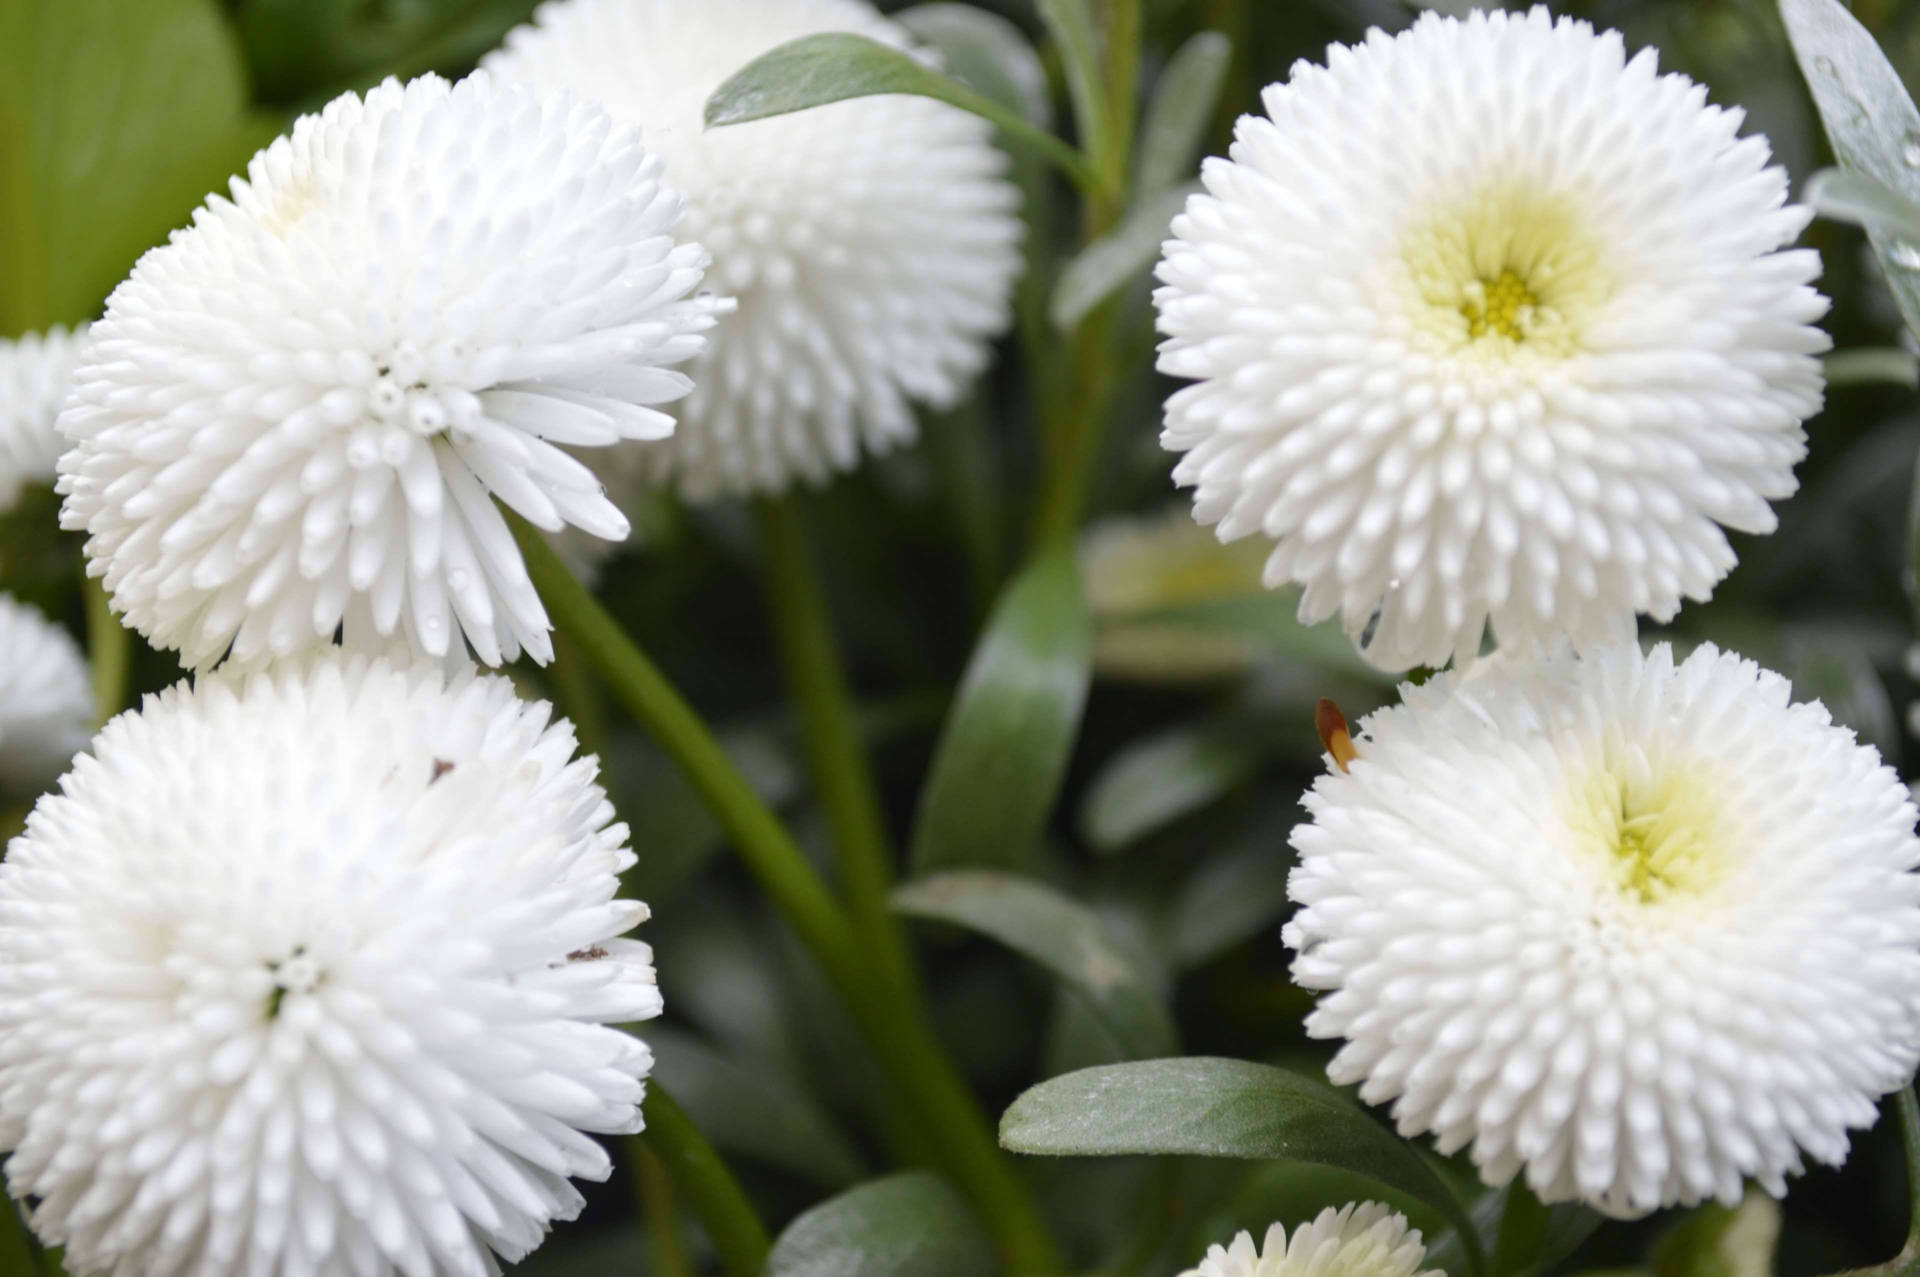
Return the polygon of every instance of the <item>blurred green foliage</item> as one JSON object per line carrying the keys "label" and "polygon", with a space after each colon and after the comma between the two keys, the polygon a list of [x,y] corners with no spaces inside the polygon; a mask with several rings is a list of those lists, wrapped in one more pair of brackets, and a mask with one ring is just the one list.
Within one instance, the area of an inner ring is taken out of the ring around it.
{"label": "blurred green foliage", "polygon": [[[1392,695],[1336,634],[1304,631],[1234,556],[1165,537],[1138,552],[1166,569],[1145,594],[1112,591],[1086,555],[1088,617],[996,617],[1015,675],[1064,683],[1058,724],[1021,734],[1033,751],[994,760],[993,648],[975,648],[1022,543],[1039,461],[1033,421],[1050,373],[1018,352],[1046,348],[1048,286],[1081,245],[1064,186],[1024,157],[1033,264],[1019,332],[969,405],[927,424],[923,442],[803,499],[897,842],[929,803],[981,807],[981,838],[1049,887],[1033,913],[1093,936],[1126,979],[1123,1020],[1060,961],[1031,962],[963,927],[964,909],[920,903],[922,948],[941,1033],[994,1112],[1039,1077],[1127,1058],[1136,1036],[1178,1038],[1190,1052],[1316,1066],[1326,1050],[1300,1032],[1308,998],[1288,981],[1278,935],[1298,796],[1320,765],[1310,707],[1330,694],[1355,718]],[[299,110],[392,73],[461,72],[533,8],[520,0],[0,0],[0,335],[91,317],[126,269]],[[796,941],[724,851],[719,831],[676,772],[638,730],[616,723],[605,743],[608,784],[642,858],[629,885],[657,911],[644,933],[661,955],[660,1073],[737,1167],[775,1231],[804,1210],[872,1211],[872,1198],[828,1197],[884,1164],[866,1055]],[[1920,426],[1908,388],[1836,386],[1776,536],[1739,543],[1741,564],[1709,603],[1682,612],[1677,638],[1714,637],[1788,673],[1901,765],[1911,761],[1904,714],[1917,689],[1902,659],[1912,636],[1906,530]],[[721,732],[750,777],[820,853],[821,820],[806,787],[760,601],[752,531],[743,508],[684,510],[607,568],[600,595]],[[1115,1273],[1173,1273],[1225,1233],[1381,1190],[1354,1177],[1282,1164],[1123,1158],[1027,1164],[1076,1263]],[[1165,105],[1155,172],[1181,182],[1193,176],[1164,158],[1169,135],[1222,153],[1234,119],[1296,60],[1412,15],[1400,0],[1153,0],[1145,9],[1142,101],[1160,81],[1221,77],[1218,106]],[[1716,102],[1740,104],[1799,182],[1830,158],[1770,0],[1584,0],[1557,6],[1661,48],[1663,65],[1707,82]],[[1111,294],[1112,422],[1091,480],[1094,517],[1134,516],[1149,535],[1177,498],[1155,436],[1167,383],[1152,372],[1148,283],[1137,263],[1083,303]],[[1807,1274],[1875,1262],[1897,1250],[1905,1223],[1899,1150],[1882,1122],[1840,1171],[1813,1170],[1785,1202],[1778,1271]],[[589,1211],[517,1270],[538,1277],[649,1272],[634,1186],[626,1173],[590,1191]],[[52,499],[43,494],[0,522],[0,580],[78,625],[77,544],[54,531]],[[1838,347],[1897,345],[1900,321],[1855,229],[1816,222]],[[1678,1220],[1662,1217],[1572,1240],[1574,1268],[1645,1267]],[[1920,72],[1920,1],[1857,0],[1910,84]],[[1061,59],[1026,0],[985,2],[1040,48],[1054,117],[1071,119]],[[931,1216],[959,1208],[920,1179],[891,1179],[858,1191]],[[1089,641],[1095,678],[1083,705],[1048,653]],[[587,721],[593,694],[528,668],[516,675]],[[1062,767],[1062,802],[1039,811],[1013,780]],[[170,659],[140,649],[134,678],[145,691],[178,677]],[[1660,1246],[1662,1272],[1716,1231],[1706,1221]],[[955,690],[969,710],[939,732]],[[1434,1166],[1449,1182],[1474,1183],[1458,1165]]]}

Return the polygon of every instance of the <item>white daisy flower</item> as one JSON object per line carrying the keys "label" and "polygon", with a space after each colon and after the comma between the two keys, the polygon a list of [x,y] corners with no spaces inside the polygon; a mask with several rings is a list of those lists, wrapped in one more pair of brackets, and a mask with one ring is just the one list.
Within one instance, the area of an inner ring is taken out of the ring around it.
{"label": "white daisy flower", "polygon": [[816,483],[916,436],[912,400],[950,406],[988,359],[988,340],[1009,323],[1011,288],[1021,265],[1017,197],[987,123],[953,106],[909,95],[860,98],[742,125],[704,129],[704,103],[726,78],[759,55],[791,39],[826,31],[849,31],[904,48],[909,35],[860,0],[553,0],[482,65],[545,89],[570,88],[604,101],[617,117],[641,124],[687,202],[687,233],[713,251],[713,285],[740,303],[690,370],[696,388],[673,412],[681,424],[670,440],[620,450],[637,483],[670,481],[693,500],[788,489],[796,479]]}
{"label": "white daisy flower", "polygon": [[1784,250],[1808,223],[1761,136],[1737,137],[1743,113],[1707,105],[1704,87],[1657,71],[1653,49],[1627,59],[1620,35],[1535,10],[1421,17],[1406,32],[1329,50],[1326,67],[1302,63],[1263,96],[1267,115],[1241,118],[1230,159],[1210,159],[1160,264],[1161,370],[1196,381],[1168,399],[1163,445],[1182,454],[1173,475],[1195,491],[1194,515],[1227,541],[1257,533],[1273,540],[1266,582],[1301,584],[1303,622],[1337,614],[1378,665],[1400,669],[1477,655],[1489,621],[1500,643],[1565,633],[1582,642],[1630,637],[1636,612],[1668,620],[1684,598],[1703,599],[1736,562],[1722,529],[1769,532],[1805,447],[1800,423],[1822,406],[1819,262],[1812,250]]}
{"label": "white daisy flower", "polygon": [[337,99],[256,156],[229,201],[215,195],[167,245],[148,253],[110,299],[59,425],[74,445],[61,464],[65,525],[89,532],[88,555],[130,624],[198,669],[231,652],[242,661],[328,642],[343,624],[350,644],[402,632],[434,656],[459,650],[459,633],[489,665],[526,651],[550,659],[549,622],[494,498],[549,531],[570,525],[616,541],[629,529],[593,472],[564,449],[667,435],[673,421],[655,406],[685,394],[688,378],[668,367],[697,353],[716,304],[689,295],[701,279],[705,250],[672,239],[681,203],[633,128],[614,124],[598,106],[474,77],[453,87],[434,76]]}
{"label": "white daisy flower", "polygon": [[[1271,1225],[1259,1249],[1248,1231],[1240,1231],[1229,1246],[1213,1244],[1198,1267],[1186,1271],[1179,1277],[1413,1277],[1426,1257],[1420,1232],[1409,1228],[1406,1219],[1380,1203],[1369,1202],[1324,1209],[1315,1219],[1296,1228],[1291,1235],[1279,1222]],[[1438,1269],[1430,1269],[1420,1277],[1437,1277]]]}
{"label": "white daisy flower", "polygon": [[1346,1039],[1328,1073],[1372,1103],[1390,1102],[1402,1134],[1433,1132],[1443,1153],[1466,1147],[1488,1181],[1503,1184],[1524,1168],[1526,1183],[1545,1202],[1581,1199],[1618,1216],[1711,1198],[1735,1205],[1748,1177],[1778,1196],[1806,1154],[1829,1165],[1845,1160],[1849,1130],[1875,1121],[1875,1099],[1906,1082],[1920,1062],[1920,845],[1908,787],[1818,703],[1791,704],[1789,682],[1733,654],[1702,646],[1676,668],[1670,649],[1623,645],[1539,660],[1498,659],[1403,690],[1404,702],[1362,720],[1350,769],[1322,776],[1305,801],[1313,820],[1296,828],[1290,893],[1302,907],[1284,930],[1298,984],[1327,992],[1306,1022],[1311,1036]]}
{"label": "white daisy flower", "polygon": [[75,1274],[489,1275],[538,1246],[551,1220],[573,1218],[583,1201],[567,1177],[607,1178],[608,1153],[584,1132],[635,1132],[650,1051],[613,1024],[653,1017],[661,1008],[648,946],[619,936],[647,915],[644,904],[614,897],[633,853],[568,724],[517,698],[508,680],[327,651],[277,664],[271,673],[219,673],[169,690],[113,720],[55,793],[41,801],[0,867],[0,1145],[12,1194],[37,1199],[30,1223]]}
{"label": "white daisy flower", "polygon": [[89,667],[79,647],[68,632],[26,604],[0,592],[0,791],[34,794],[59,775],[91,738],[95,709]]}
{"label": "white daisy flower", "polygon": [[54,483],[57,460],[66,445],[54,424],[83,347],[87,327],[82,324],[71,331],[58,327],[12,340],[0,339],[0,513],[12,508],[28,485]]}

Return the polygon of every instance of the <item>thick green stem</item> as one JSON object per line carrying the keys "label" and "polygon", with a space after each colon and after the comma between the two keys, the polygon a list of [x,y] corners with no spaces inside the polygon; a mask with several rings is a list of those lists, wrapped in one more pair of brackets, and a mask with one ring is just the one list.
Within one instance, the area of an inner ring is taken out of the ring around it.
{"label": "thick green stem", "polygon": [[1105,426],[1115,381],[1111,349],[1115,333],[1118,301],[1111,299],[1095,308],[1070,338],[1068,382],[1056,400],[1047,429],[1047,461],[1030,537],[1034,550],[1073,540],[1084,518],[1105,434]]}
{"label": "thick green stem", "polygon": [[131,649],[130,633],[112,612],[104,586],[99,579],[88,577],[84,583],[88,644],[97,722],[102,724],[120,711],[126,700]]}
{"label": "thick green stem", "polygon": [[[686,1114],[654,1080],[649,1082],[643,1104],[645,1131],[634,1139],[643,1144],[639,1154],[656,1153],[694,1210],[718,1252],[728,1277],[761,1277],[769,1247],[767,1232],[741,1187],[716,1152]],[[671,1224],[657,1218],[649,1220],[654,1230]],[[671,1193],[665,1204],[667,1215],[672,1215]],[[642,1192],[647,1192],[642,1164]],[[688,1270],[682,1257],[681,1272]],[[649,1200],[650,1209],[659,1204]]]}
{"label": "thick green stem", "polygon": [[641,1217],[646,1230],[650,1272],[657,1277],[695,1277],[687,1252],[671,1177],[662,1160],[644,1139],[629,1136],[627,1143],[631,1171],[634,1177]]}
{"label": "thick green stem", "polygon": [[773,630],[786,681],[797,705],[808,768],[832,837],[843,892],[866,949],[875,955],[902,996],[913,996],[917,985],[904,935],[888,904],[894,877],[894,857],[875,780],[857,726],[841,658],[802,517],[791,498],[778,497],[755,502],[764,583]]}
{"label": "thick green stem", "polygon": [[878,980],[849,920],[786,829],[737,770],[710,731],[656,667],[572,575],[536,529],[508,515],[533,580],[558,627],[571,635],[610,691],[676,761],[722,825],[742,859],[824,969],[889,1078],[907,1096],[955,1183],[970,1197],[1016,1271],[1036,1277],[1060,1270],[1057,1255],[1027,1188],[997,1146],[989,1124],[915,1005],[902,1002],[890,982]]}

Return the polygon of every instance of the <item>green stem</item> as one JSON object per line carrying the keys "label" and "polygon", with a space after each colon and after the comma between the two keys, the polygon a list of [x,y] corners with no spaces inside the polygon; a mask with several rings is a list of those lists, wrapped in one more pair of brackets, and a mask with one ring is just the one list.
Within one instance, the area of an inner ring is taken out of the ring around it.
{"label": "green stem", "polygon": [[508,517],[535,585],[558,627],[570,633],[611,692],[675,760],[723,826],[745,864],[821,964],[887,1074],[907,1095],[957,1185],[969,1196],[1017,1271],[1037,1276],[1059,1271],[1058,1257],[1027,1189],[999,1149],[986,1119],[916,1006],[899,1002],[891,985],[871,979],[871,966],[847,918],[785,828],[731,762],[709,730],[655,666],[572,575],[538,531],[511,513]]}
{"label": "green stem", "polygon": [[1075,539],[1085,514],[1105,434],[1105,424],[1115,382],[1110,352],[1117,320],[1118,299],[1110,299],[1093,310],[1072,335],[1069,353],[1070,373],[1062,393],[1056,398],[1046,434],[1048,461],[1036,507],[1031,537],[1034,550]]}
{"label": "green stem", "polygon": [[815,561],[801,514],[790,497],[757,500],[754,506],[769,613],[785,678],[797,705],[808,768],[831,833],[843,891],[866,948],[883,965],[883,974],[900,996],[917,997],[917,985],[904,935],[889,907],[895,860],[869,759],[857,729],[853,706]]}
{"label": "green stem", "polygon": [[1116,196],[1127,189],[1132,157],[1132,141],[1135,129],[1142,30],[1142,0],[1108,0],[1104,35],[1107,112],[1104,153],[1097,157],[1102,188]]}
{"label": "green stem", "polygon": [[642,1217],[646,1229],[650,1271],[656,1277],[696,1277],[688,1257],[671,1177],[661,1159],[645,1141],[638,1137],[629,1137],[627,1144]]}
{"label": "green stem", "polygon": [[[769,1247],[767,1231],[734,1176],[688,1116],[656,1081],[649,1081],[642,1106],[646,1125],[643,1134],[633,1138],[642,1143],[641,1153],[656,1153],[694,1209],[719,1254],[727,1277],[761,1277]],[[666,1214],[672,1216],[671,1192],[667,1192]],[[680,1271],[688,1271],[683,1256]],[[663,1221],[653,1219],[656,1230]]]}
{"label": "green stem", "polygon": [[126,700],[131,650],[130,633],[112,612],[105,588],[99,579],[88,577],[83,585],[85,600],[88,643],[97,724],[103,724],[121,710]]}

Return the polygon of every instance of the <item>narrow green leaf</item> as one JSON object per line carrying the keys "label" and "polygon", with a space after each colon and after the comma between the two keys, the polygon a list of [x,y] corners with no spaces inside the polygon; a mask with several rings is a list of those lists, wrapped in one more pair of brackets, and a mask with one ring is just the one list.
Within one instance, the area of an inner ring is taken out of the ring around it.
{"label": "narrow green leaf", "polygon": [[1268,927],[1276,933],[1287,903],[1287,878],[1293,859],[1287,840],[1288,829],[1299,819],[1297,807],[1270,812],[1243,836],[1210,857],[1184,879],[1173,901],[1169,919],[1169,945],[1175,968],[1185,971],[1201,965]]}
{"label": "narrow green leaf", "polygon": [[1060,1156],[1166,1154],[1310,1162],[1360,1173],[1428,1203],[1480,1246],[1460,1203],[1414,1151],[1340,1093],[1323,1082],[1268,1065],[1223,1058],[1193,1057],[1104,1066],[1050,1079],[1021,1094],[1002,1116],[1001,1145],[1015,1152]]}
{"label": "narrow green leaf", "polygon": [[1823,357],[1824,374],[1829,387],[1841,387],[1878,384],[1900,385],[1911,389],[1920,387],[1920,355],[1899,347],[1858,347],[1830,352]]}
{"label": "narrow green leaf", "polygon": [[1199,151],[1217,103],[1232,56],[1231,41],[1219,32],[1202,31],[1189,38],[1174,54],[1161,73],[1146,114],[1138,147],[1135,190],[1141,196],[1189,179],[1196,173]]}
{"label": "narrow green leaf", "polygon": [[[1511,1185],[1484,1192],[1474,1203],[1470,1211],[1472,1250],[1464,1246],[1458,1225],[1434,1236],[1429,1243],[1426,1264],[1451,1273],[1467,1271],[1487,1245],[1498,1244],[1511,1193]],[[1547,1272],[1568,1258],[1604,1221],[1602,1216],[1584,1204],[1569,1202],[1547,1208],[1543,1234],[1539,1236],[1534,1261],[1536,1272]]]}
{"label": "narrow green leaf", "polygon": [[854,98],[892,94],[923,96],[948,103],[989,120],[1010,137],[1037,148],[1078,184],[1088,186],[1094,178],[1083,157],[1059,138],[1031,124],[1019,112],[924,64],[909,54],[855,33],[829,32],[796,38],[760,56],[725,80],[706,101],[704,118],[708,128],[734,125]]}
{"label": "narrow green leaf", "polygon": [[1037,10],[1062,60],[1081,150],[1098,155],[1106,111],[1099,42],[1088,0],[1037,0]]}
{"label": "narrow green leaf", "polygon": [[963,866],[1019,867],[1030,862],[1055,801],[1074,744],[1090,678],[1091,634],[1076,560],[1070,548],[1057,547],[1036,557],[1003,593],[972,656],[939,741],[919,805],[910,859],[916,872]]}
{"label": "narrow green leaf", "polygon": [[1054,289],[1049,310],[1050,320],[1062,331],[1072,330],[1096,306],[1154,265],[1170,232],[1170,222],[1200,187],[1196,182],[1163,189],[1135,204],[1119,224],[1081,249],[1063,268]]}
{"label": "narrow green leaf", "polygon": [[1097,916],[1082,904],[1039,882],[993,871],[962,871],[939,874],[903,885],[892,894],[895,910],[912,916],[960,925],[990,936],[1041,965],[1081,994],[1127,1053],[1137,1058],[1161,1057],[1177,1050],[1176,1029],[1161,997],[1122,948],[1109,937]]}
{"label": "narrow green leaf", "polygon": [[[1780,9],[1797,58],[1841,167],[1876,181],[1907,201],[1920,200],[1920,115],[1901,80],[1869,32],[1836,0],[1780,0]],[[1920,333],[1920,242],[1869,224],[1867,231],[1908,327]]]}
{"label": "narrow green leaf", "polygon": [[996,1277],[1002,1270],[991,1243],[958,1196],[939,1178],[924,1171],[871,1180],[799,1215],[776,1240],[766,1268],[767,1277],[981,1277]]}
{"label": "narrow green leaf", "polygon": [[234,41],[214,0],[64,0],[0,5],[0,334],[90,319],[140,255],[182,224],[207,193],[223,184],[274,131],[248,115],[245,77]]}
{"label": "narrow green leaf", "polygon": [[1265,751],[1230,723],[1213,720],[1182,726],[1136,740],[1116,754],[1092,780],[1078,814],[1082,837],[1098,851],[1117,852],[1188,814],[1207,806],[1257,772]]}
{"label": "narrow green leaf", "polygon": [[947,71],[963,83],[1020,114],[1038,128],[1051,131],[1054,121],[1045,70],[1034,48],[1017,25],[995,13],[963,3],[935,0],[896,11],[892,18],[942,55]]}
{"label": "narrow green leaf", "polygon": [[861,1159],[823,1107],[791,1077],[769,1066],[729,1056],[687,1033],[648,1025],[643,1035],[655,1056],[654,1074],[715,1146],[727,1154],[777,1167],[825,1188],[837,1189],[857,1181],[866,1172]]}

